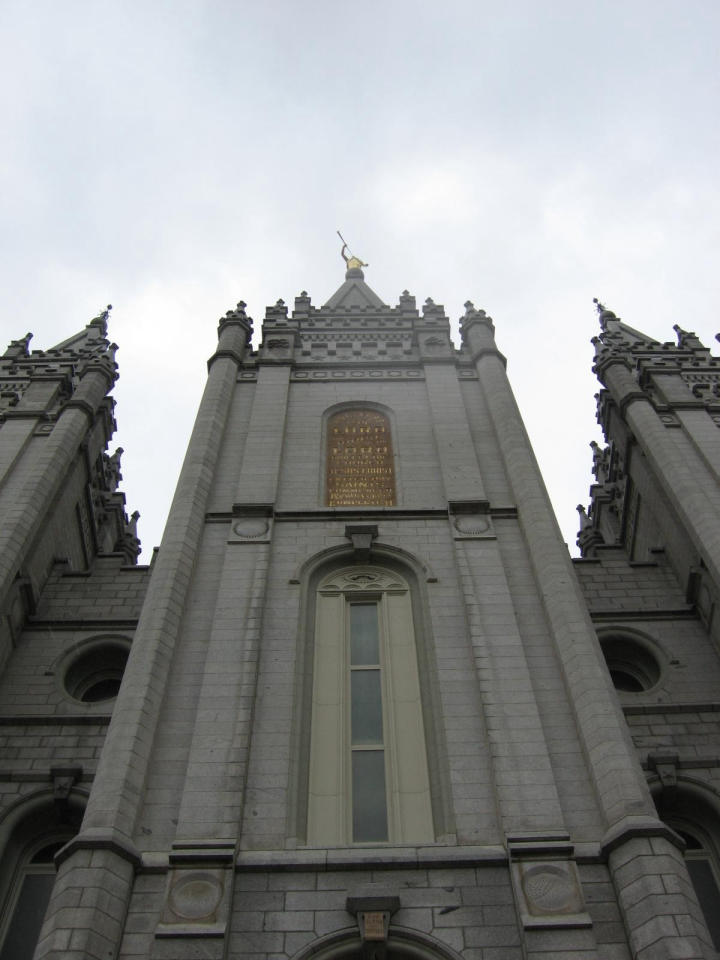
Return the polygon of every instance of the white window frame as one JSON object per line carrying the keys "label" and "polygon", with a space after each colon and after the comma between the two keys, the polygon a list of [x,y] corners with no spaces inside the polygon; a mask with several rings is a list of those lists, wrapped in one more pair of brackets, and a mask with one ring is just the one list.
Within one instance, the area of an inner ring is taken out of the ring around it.
{"label": "white window frame", "polygon": [[337,570],[324,578],[317,588],[315,626],[307,842],[312,847],[357,845],[352,836],[352,807],[350,709],[349,608],[352,602],[376,602],[378,610],[388,837],[387,843],[429,843],[435,839],[434,833],[410,588],[407,582],[395,572],[378,566],[353,566]]}

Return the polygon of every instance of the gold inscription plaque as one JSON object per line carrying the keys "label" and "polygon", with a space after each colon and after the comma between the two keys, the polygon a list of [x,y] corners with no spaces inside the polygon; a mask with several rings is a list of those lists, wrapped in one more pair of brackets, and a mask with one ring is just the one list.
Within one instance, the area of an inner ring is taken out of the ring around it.
{"label": "gold inscription plaque", "polygon": [[364,940],[381,941],[386,940],[385,923],[385,918],[383,912],[364,912]]}
{"label": "gold inscription plaque", "polygon": [[327,466],[326,485],[328,506],[394,506],[396,502],[394,471],[390,427],[386,415],[370,410],[346,410],[333,415],[328,422],[327,443]]}

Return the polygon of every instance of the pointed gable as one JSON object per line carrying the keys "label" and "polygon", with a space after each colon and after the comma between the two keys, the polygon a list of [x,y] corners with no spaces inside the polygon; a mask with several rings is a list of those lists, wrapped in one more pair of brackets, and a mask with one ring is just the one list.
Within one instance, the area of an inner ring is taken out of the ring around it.
{"label": "pointed gable", "polygon": [[346,271],[346,280],[324,305],[332,309],[359,307],[364,308],[370,307],[377,308],[387,307],[372,289],[365,283],[363,271],[358,268],[351,268]]}
{"label": "pointed gable", "polygon": [[80,354],[91,353],[105,353],[108,343],[106,339],[109,313],[113,306],[109,305],[86,325],[82,330],[49,349],[51,353],[62,353],[75,352]]}

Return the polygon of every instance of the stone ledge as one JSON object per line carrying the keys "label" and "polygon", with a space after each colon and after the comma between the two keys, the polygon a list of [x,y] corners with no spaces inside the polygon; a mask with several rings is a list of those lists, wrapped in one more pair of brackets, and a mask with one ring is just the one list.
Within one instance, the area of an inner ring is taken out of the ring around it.
{"label": "stone ledge", "polygon": [[87,714],[18,715],[0,715],[0,726],[29,726],[54,725],[58,726],[67,725],[109,725],[112,715],[103,713],[94,714],[86,713]]}
{"label": "stone ledge", "polygon": [[[85,630],[89,631],[126,630],[135,630],[138,623],[138,618],[113,619],[73,619],[65,620],[57,618],[40,619],[33,617],[28,617],[25,629],[26,632],[64,630],[74,631]],[[140,598],[133,598],[131,603],[138,603]]]}
{"label": "stone ledge", "polygon": [[624,621],[639,621],[674,620],[678,619],[697,620],[697,614],[693,608],[669,609],[649,608],[645,610],[631,609],[624,609],[620,607],[609,609],[593,609],[591,600],[587,600],[587,604],[591,620],[595,622],[617,622],[619,629]]}
{"label": "stone ledge", "polygon": [[388,870],[403,869],[481,867],[507,865],[508,857],[506,850],[500,845],[462,847],[452,846],[391,848],[387,847],[282,851],[242,851],[236,859],[236,869],[249,872],[268,871],[301,871],[316,870],[320,871],[361,870],[371,866]]}
{"label": "stone ledge", "polygon": [[155,932],[155,937],[159,939],[182,938],[224,938],[226,931],[226,924],[205,924],[199,923],[173,924],[160,922],[157,926]]}
{"label": "stone ledge", "polygon": [[674,713],[691,713],[720,712],[720,702],[700,703],[665,703],[622,705],[624,715],[636,715]]}

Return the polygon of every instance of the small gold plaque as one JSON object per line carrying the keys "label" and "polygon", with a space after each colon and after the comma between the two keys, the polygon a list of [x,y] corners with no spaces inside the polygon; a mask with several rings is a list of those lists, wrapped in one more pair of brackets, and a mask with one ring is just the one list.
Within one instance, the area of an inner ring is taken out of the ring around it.
{"label": "small gold plaque", "polygon": [[364,940],[379,940],[381,941],[385,939],[385,931],[384,916],[383,912],[366,912],[364,915]]}
{"label": "small gold plaque", "polygon": [[372,410],[354,409],[339,412],[330,418],[327,429],[326,484],[328,506],[394,506],[396,502],[393,458],[390,425],[385,414]]}

